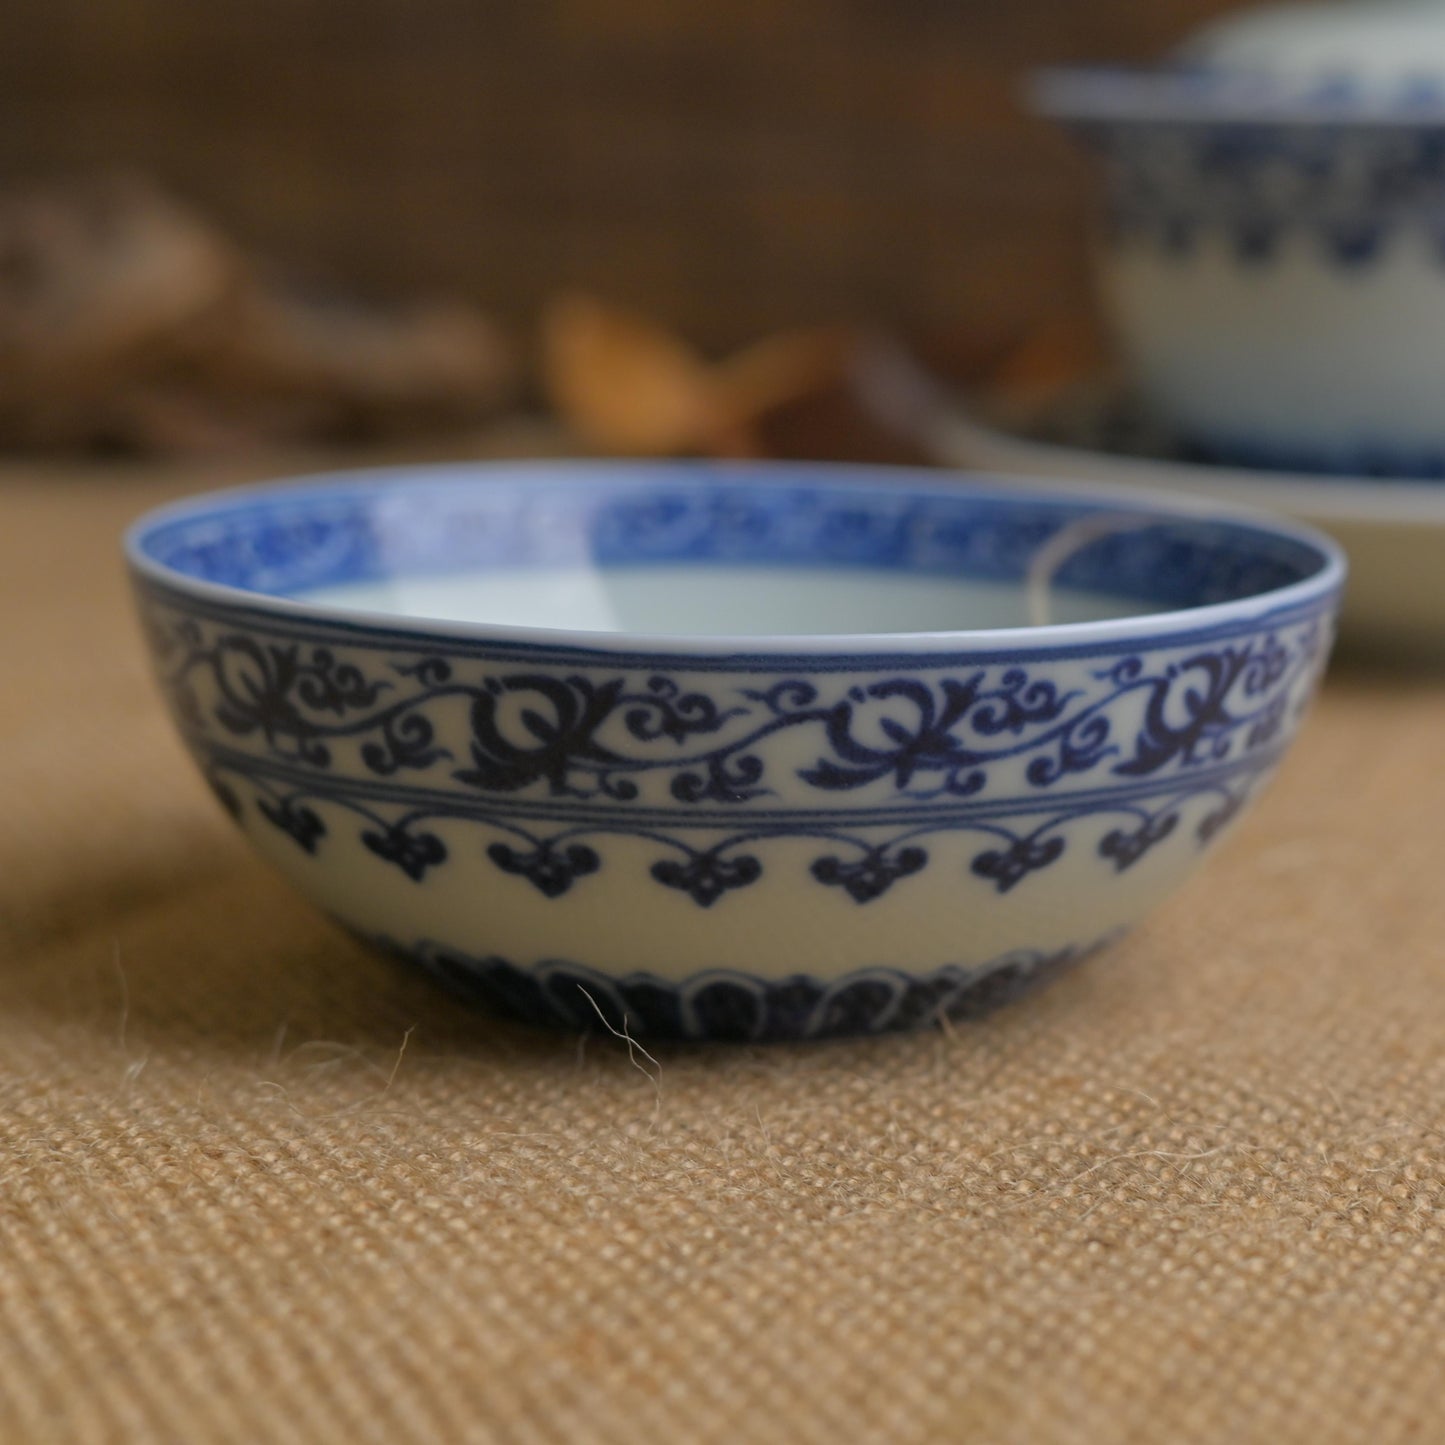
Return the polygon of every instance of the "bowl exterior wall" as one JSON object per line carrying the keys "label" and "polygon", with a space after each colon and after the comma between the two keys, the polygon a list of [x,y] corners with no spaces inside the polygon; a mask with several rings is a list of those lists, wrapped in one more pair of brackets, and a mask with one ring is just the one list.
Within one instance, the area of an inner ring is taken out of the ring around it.
{"label": "bowl exterior wall", "polygon": [[991,1005],[1067,965],[1130,924],[1176,886],[1267,780],[1299,724],[1329,651],[1334,598],[1201,630],[1182,612],[1161,621],[1158,637],[1014,653],[698,657],[496,644],[289,618],[140,583],[141,607],[156,667],[176,724],[215,794],[263,855],[335,918],[499,1010],[530,1021],[575,1027],[603,1018],[647,1036],[773,1038],[878,1031]]}

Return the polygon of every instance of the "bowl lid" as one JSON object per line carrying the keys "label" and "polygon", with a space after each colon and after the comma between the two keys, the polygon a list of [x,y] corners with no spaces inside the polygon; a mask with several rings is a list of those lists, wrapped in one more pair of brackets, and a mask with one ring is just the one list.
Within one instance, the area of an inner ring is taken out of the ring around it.
{"label": "bowl lid", "polygon": [[1445,88],[1445,0],[1349,0],[1345,3],[1277,4],[1228,16],[1200,30],[1175,53],[1176,62],[1215,71],[1245,72],[1377,92],[1382,100],[1434,84]]}
{"label": "bowl lid", "polygon": [[1347,0],[1343,3],[1305,3],[1268,6],[1235,14],[1202,29],[1174,51],[1164,66],[1142,69],[1085,67],[1045,71],[1034,78],[1029,95],[1036,108],[1054,118],[1079,122],[1211,122],[1445,126],[1445,0]]}

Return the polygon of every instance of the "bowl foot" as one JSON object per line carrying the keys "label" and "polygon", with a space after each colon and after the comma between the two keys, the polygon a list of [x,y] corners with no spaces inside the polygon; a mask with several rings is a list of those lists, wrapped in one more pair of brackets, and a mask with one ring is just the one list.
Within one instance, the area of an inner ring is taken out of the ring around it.
{"label": "bowl foot", "polygon": [[406,947],[375,938],[370,941],[422,971],[454,995],[499,1016],[528,1025],[574,1032],[614,1032],[648,1040],[766,1042],[858,1036],[924,1028],[945,1020],[977,1019],[1054,980],[1096,951],[1103,942],[1046,951],[1020,949],[980,968],[946,967],[926,976],[884,967],[861,970],[840,979],[826,980],[802,974],[766,979],[736,971],[710,970],[676,982],[641,972],[620,978],[561,961],[523,968],[496,957],[472,957],[456,949],[428,944]]}

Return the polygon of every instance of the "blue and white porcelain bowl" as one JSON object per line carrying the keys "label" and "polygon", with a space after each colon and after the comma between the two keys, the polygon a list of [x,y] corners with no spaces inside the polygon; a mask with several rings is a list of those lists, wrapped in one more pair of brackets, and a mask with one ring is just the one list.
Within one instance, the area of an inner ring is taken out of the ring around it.
{"label": "blue and white porcelain bowl", "polygon": [[1110,940],[1175,887],[1276,768],[1325,666],[1345,565],[1329,540],[1284,523],[1229,519],[1104,492],[1096,496],[904,471],[776,465],[496,464],[355,474],[198,498],[147,516],[130,531],[127,549],[156,671],[178,728],[218,798],[263,855],[335,918],[503,1014],[578,1029],[603,1019],[638,1036],[794,1038],[910,1027],[1000,1002]]}
{"label": "blue and white porcelain bowl", "polygon": [[[1190,64],[1144,72],[1085,70],[1048,72],[1033,87],[1035,106],[1082,135],[1105,162],[1107,205],[1099,249],[1102,297],[1141,392],[1196,450],[1221,462],[1307,471],[1445,478],[1445,5],[1290,6],[1285,19],[1250,16],[1186,55]],[[1415,30],[1434,43],[1407,45]]]}

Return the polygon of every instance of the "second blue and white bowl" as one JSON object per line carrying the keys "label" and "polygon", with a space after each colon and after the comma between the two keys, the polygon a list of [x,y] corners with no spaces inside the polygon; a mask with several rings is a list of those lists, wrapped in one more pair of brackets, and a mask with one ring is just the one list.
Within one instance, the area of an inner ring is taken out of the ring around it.
{"label": "second blue and white bowl", "polygon": [[1067,966],[1127,927],[1176,886],[1270,776],[1297,730],[1327,657],[1345,566],[1331,542],[1289,524],[1223,518],[1121,498],[864,468],[491,465],[367,474],[199,498],[148,516],[129,534],[129,557],[156,670],[177,726],[214,792],[262,854],[349,929],[407,955],[447,983],[518,1019],[577,1028],[604,1019],[639,1036],[791,1038],[906,1027],[993,1004]]}
{"label": "second blue and white bowl", "polygon": [[1139,390],[1198,453],[1231,464],[1306,472],[1445,478],[1445,82],[1389,85],[1341,78],[1178,68],[1144,72],[1085,70],[1047,73],[1033,88],[1037,107],[1082,135],[1103,161],[1108,206],[1099,245],[1102,295]]}

